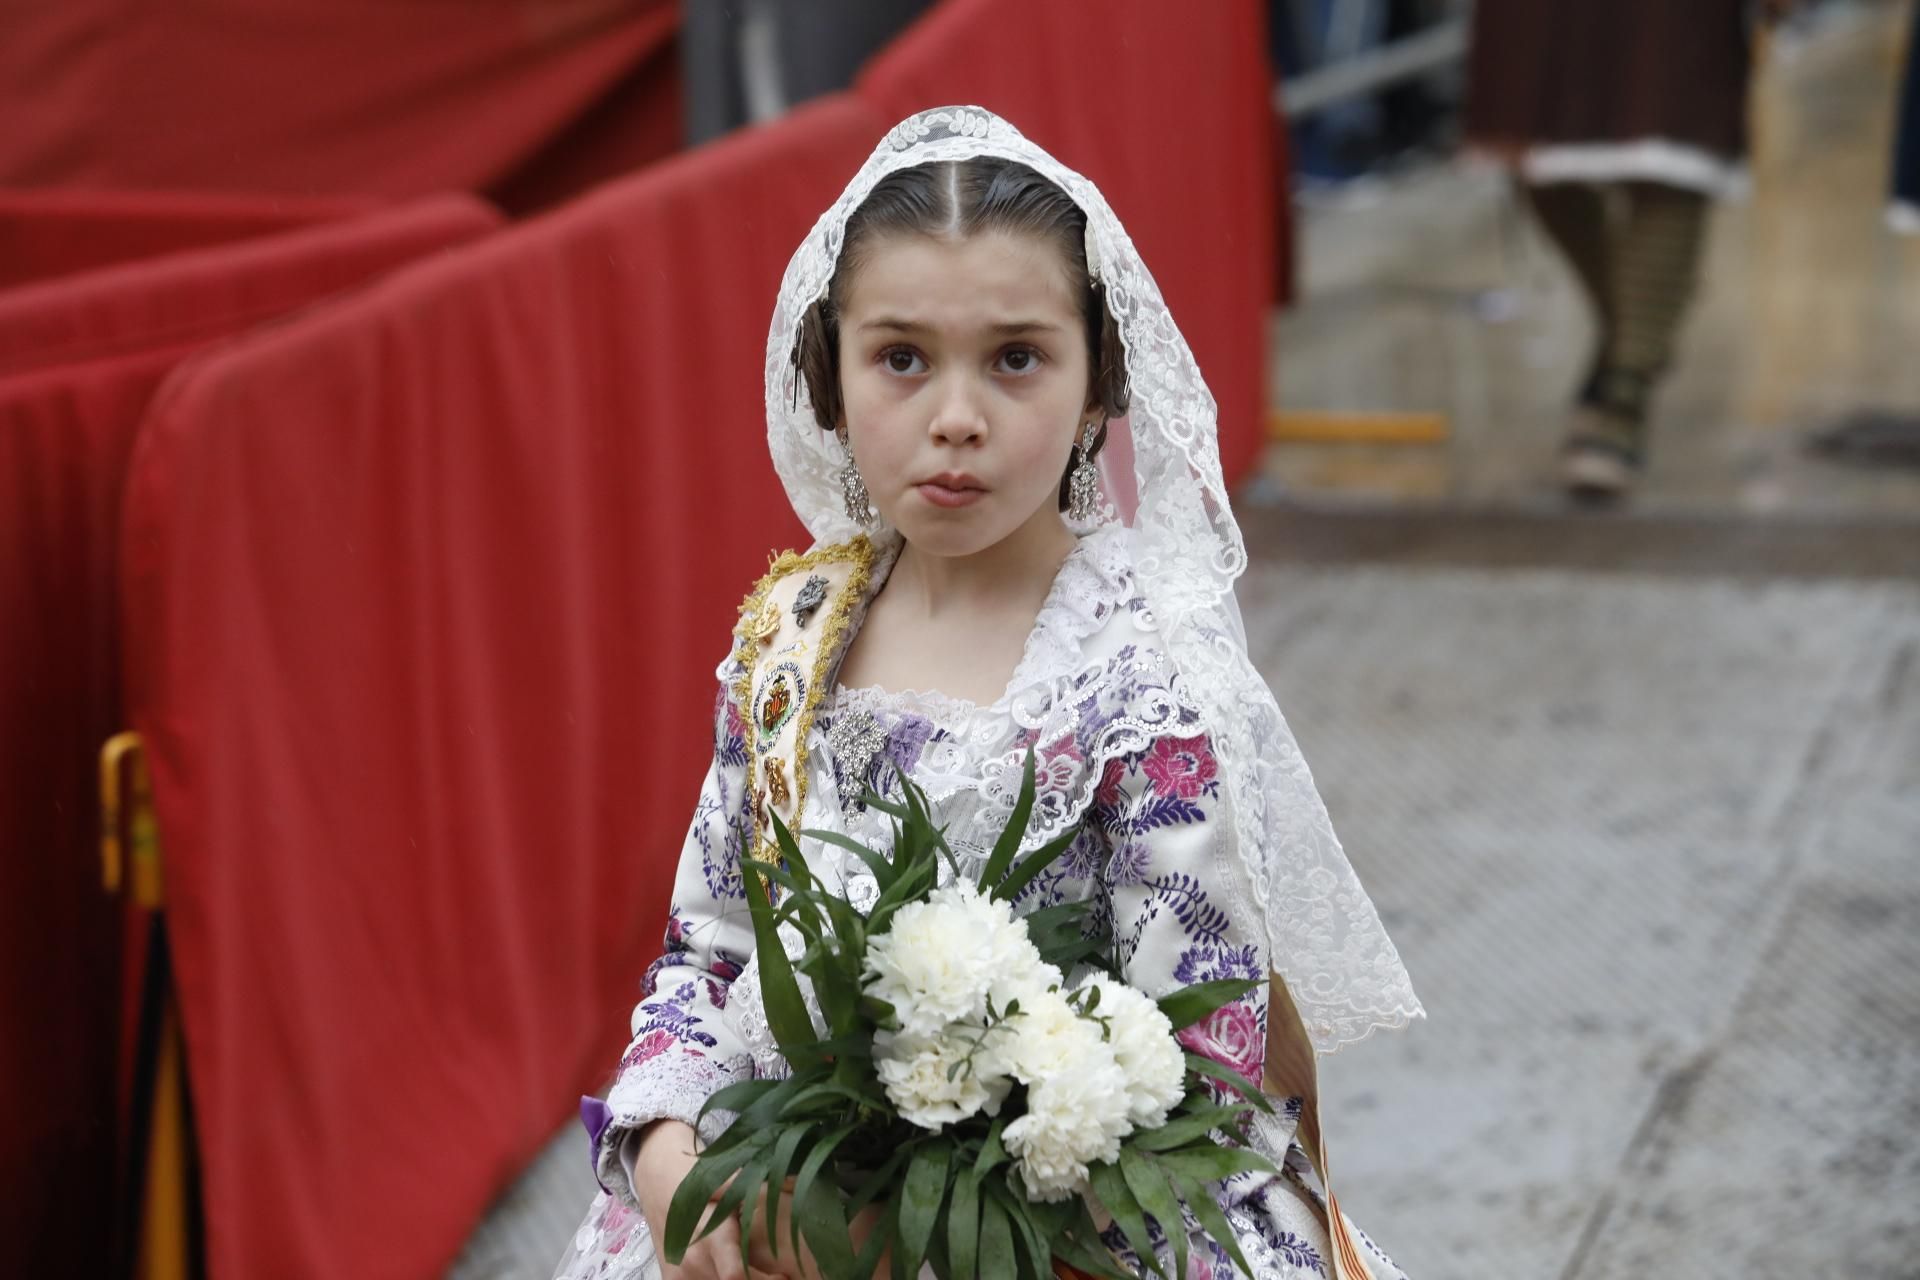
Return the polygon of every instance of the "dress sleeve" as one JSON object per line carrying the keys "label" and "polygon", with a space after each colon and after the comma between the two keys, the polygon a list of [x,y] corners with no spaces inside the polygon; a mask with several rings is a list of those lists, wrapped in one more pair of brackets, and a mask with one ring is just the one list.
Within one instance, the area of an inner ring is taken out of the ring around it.
{"label": "dress sleeve", "polygon": [[694,1124],[705,1101],[720,1088],[752,1077],[751,1058],[725,1014],[730,987],[752,953],[753,934],[739,867],[747,815],[745,796],[747,756],[743,721],[723,686],[716,716],[714,753],[678,863],[663,955],[647,970],[631,1021],[632,1037],[605,1105],[588,1104],[586,1121],[593,1144],[595,1171],[603,1187],[630,1204],[634,1195],[622,1146],[638,1129],[656,1119],[671,1118]]}

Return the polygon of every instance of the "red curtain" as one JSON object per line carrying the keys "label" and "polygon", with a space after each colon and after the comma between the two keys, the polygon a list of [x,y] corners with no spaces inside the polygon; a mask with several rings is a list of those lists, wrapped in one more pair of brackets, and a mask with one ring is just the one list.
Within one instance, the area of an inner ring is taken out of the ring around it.
{"label": "red curtain", "polygon": [[108,737],[126,726],[119,667],[123,647],[139,648],[140,633],[123,631],[117,603],[121,496],[137,430],[155,386],[179,362],[212,341],[260,319],[259,301],[272,296],[285,311],[415,255],[496,226],[497,216],[465,196],[251,242],[233,254],[199,253],[77,278],[74,294],[19,290],[0,311],[0,353],[37,369],[0,378],[0,779],[0,1093],[10,1108],[0,1142],[0,1236],[21,1274],[69,1274],[77,1238],[104,1248],[115,1149],[115,1076],[121,991],[120,908],[102,892],[99,869],[98,752]]}
{"label": "red curtain", "polygon": [[373,0],[214,0],[157,5],[134,0],[63,0],[0,9],[0,186],[153,187],[298,196],[374,195],[401,197],[452,189],[478,190],[532,203],[550,199],[677,150],[681,136],[674,0],[474,0],[429,4]]}
{"label": "red curtain", "polygon": [[205,248],[369,212],[380,202],[363,198],[303,199],[176,192],[0,189],[0,289],[185,249]]}
{"label": "red curtain", "polygon": [[1275,168],[1262,6],[1243,0],[1220,0],[1199,6],[1154,0],[1105,0],[1093,22],[1087,6],[1008,0],[947,0],[875,59],[860,77],[859,90],[888,121],[929,106],[968,103],[991,108],[1101,187],[1156,278],[1219,405],[1222,461],[1230,483],[1253,468],[1261,446],[1266,398],[1266,315],[1274,283]]}
{"label": "red curtain", "polygon": [[162,347],[188,347],[234,333],[372,277],[394,265],[498,225],[498,215],[470,196],[447,196],[410,203],[374,217],[326,223],[281,234],[120,264],[0,292],[0,377],[154,351]]}
{"label": "red curtain", "polygon": [[766,314],[791,248],[870,148],[882,126],[856,99],[839,97],[688,155],[206,359],[169,384],[151,413],[130,485],[126,533],[129,684],[134,720],[148,742],[169,875],[170,925],[201,1143],[210,1269],[214,1277],[427,1277],[443,1270],[489,1202],[613,1065],[643,968],[659,947],[671,870],[709,752],[715,682],[737,604],[773,547],[803,540],[766,461],[761,388]]}

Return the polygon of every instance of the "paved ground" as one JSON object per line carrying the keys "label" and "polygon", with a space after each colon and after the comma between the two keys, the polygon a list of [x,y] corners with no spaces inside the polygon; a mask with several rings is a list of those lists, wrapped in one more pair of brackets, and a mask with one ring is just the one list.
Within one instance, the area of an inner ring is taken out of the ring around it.
{"label": "paved ground", "polygon": [[1584,1280],[1644,1275],[1913,1277],[1920,1272],[1920,724],[1920,588],[1909,582],[1799,582],[1580,570],[1273,566],[1254,572],[1250,629],[1356,860],[1393,928],[1433,1016],[1410,1033],[1365,1044],[1325,1064],[1347,1207],[1419,1277],[1440,1280],[1502,1274]]}

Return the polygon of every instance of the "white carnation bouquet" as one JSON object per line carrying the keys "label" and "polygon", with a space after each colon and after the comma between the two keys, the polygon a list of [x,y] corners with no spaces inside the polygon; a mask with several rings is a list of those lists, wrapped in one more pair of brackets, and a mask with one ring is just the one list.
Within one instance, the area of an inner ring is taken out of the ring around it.
{"label": "white carnation bouquet", "polygon": [[[1102,1242],[1100,1223],[1114,1222],[1144,1264],[1161,1271],[1148,1219],[1172,1242],[1176,1276],[1186,1276],[1189,1220],[1211,1235],[1251,1274],[1208,1183],[1271,1165],[1241,1141],[1251,1108],[1269,1109],[1254,1084],[1181,1046],[1174,1033],[1248,992],[1251,981],[1208,982],[1155,1001],[1119,980],[1088,903],[1069,903],[1015,916],[1012,902],[1071,843],[1074,832],[1017,859],[1033,803],[1032,756],[1015,810],[977,881],[963,879],[921,792],[904,778],[898,805],[869,792],[865,802],[893,818],[894,842],[889,856],[834,832],[801,833],[846,848],[872,868],[880,894],[864,916],[811,875],[797,839],[775,820],[784,866],[753,862],[744,868],[768,1022],[792,1070],[786,1078],[753,1080],[719,1091],[707,1106],[735,1118],[701,1156],[672,1201],[663,1244],[670,1261],[719,1222],[739,1214],[746,1242],[763,1194],[787,1193],[789,1242],[830,1280],[869,1280],[882,1267],[904,1280],[928,1265],[940,1280],[1129,1276]],[[795,961],[779,937],[786,926],[805,944]],[[801,993],[805,980],[819,1005],[818,1021]],[[856,1246],[855,1220],[874,1226]],[[947,885],[938,884],[942,861],[955,871]]]}

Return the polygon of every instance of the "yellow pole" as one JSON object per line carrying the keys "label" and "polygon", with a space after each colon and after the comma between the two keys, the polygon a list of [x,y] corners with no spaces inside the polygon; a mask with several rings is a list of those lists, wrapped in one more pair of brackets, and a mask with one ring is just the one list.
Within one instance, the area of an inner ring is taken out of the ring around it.
{"label": "yellow pole", "polygon": [[[134,1238],[135,1274],[142,1280],[193,1280],[190,1210],[192,1133],[189,1121],[186,1068],[177,999],[170,983],[162,994],[161,1025],[150,1078],[134,1080],[134,1091],[147,1091],[149,1124],[145,1151],[133,1153],[129,1176],[140,1180],[139,1219]],[[150,779],[139,734],[127,731],[111,738],[101,750],[102,870],[104,889],[114,895],[130,887],[135,906],[159,915],[165,904],[160,844]]]}

